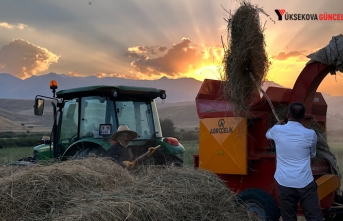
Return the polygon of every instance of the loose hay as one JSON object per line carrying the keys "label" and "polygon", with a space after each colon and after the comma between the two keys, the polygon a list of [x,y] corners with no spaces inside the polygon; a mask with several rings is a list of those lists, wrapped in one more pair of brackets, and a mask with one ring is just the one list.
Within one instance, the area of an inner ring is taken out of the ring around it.
{"label": "loose hay", "polygon": [[69,208],[64,215],[57,218],[56,220],[141,220],[222,220],[257,220],[242,207],[234,204],[234,194],[227,188],[222,180],[217,176],[207,171],[199,170],[194,170],[193,168],[159,167],[151,166],[144,171],[145,175],[140,174],[138,179],[133,182],[111,192],[93,193],[81,198],[77,197],[70,202]]}
{"label": "loose hay", "polygon": [[30,169],[11,175],[0,180],[0,220],[7,220],[144,220],[252,220],[258,220],[244,208],[234,203],[234,193],[227,188],[222,180],[211,172],[189,168],[180,168],[155,166],[147,167],[134,177],[126,170],[109,160],[94,158],[70,161],[45,167],[39,167]]}
{"label": "loose hay", "polygon": [[7,177],[3,177],[0,181],[0,220],[49,220],[52,214],[58,214],[63,212],[65,203],[76,195],[81,195],[94,190],[109,190],[114,188],[123,182],[128,182],[133,179],[125,169],[109,160],[91,158],[86,160],[71,161],[44,167],[33,167]]}
{"label": "loose hay", "polygon": [[228,36],[227,41],[228,47],[224,46],[225,54],[223,61],[225,76],[223,86],[223,91],[224,97],[230,101],[233,106],[232,111],[238,116],[249,116],[248,110],[253,101],[259,94],[255,84],[249,76],[249,72],[251,72],[257,84],[262,85],[269,67],[269,63],[267,55],[265,51],[264,30],[260,23],[259,14],[260,12],[265,13],[262,9],[252,5],[248,2],[243,2],[241,5],[233,15],[230,14],[227,20],[228,24]]}
{"label": "loose hay", "polygon": [[[15,174],[19,173],[28,169],[30,169],[29,167],[21,166],[12,166],[8,167],[4,166],[2,167],[0,167],[0,179],[2,178],[11,176]],[[38,165],[32,165],[35,166],[40,166]]]}

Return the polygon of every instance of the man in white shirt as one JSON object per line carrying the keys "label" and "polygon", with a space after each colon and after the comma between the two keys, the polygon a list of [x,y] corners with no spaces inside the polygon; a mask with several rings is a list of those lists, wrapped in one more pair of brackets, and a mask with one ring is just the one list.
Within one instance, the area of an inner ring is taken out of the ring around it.
{"label": "man in white shirt", "polygon": [[317,186],[312,174],[311,167],[311,163],[310,158],[316,157],[316,150],[317,136],[314,130],[305,128],[301,123],[305,116],[305,106],[301,103],[295,102],[290,105],[288,111],[288,121],[285,125],[284,122],[279,122],[267,131],[266,135],[267,139],[271,139],[275,141],[277,166],[274,176],[278,184],[278,192],[280,203],[281,215],[283,221],[297,221],[297,204],[300,203],[307,221],[321,221],[323,220],[317,192]]}

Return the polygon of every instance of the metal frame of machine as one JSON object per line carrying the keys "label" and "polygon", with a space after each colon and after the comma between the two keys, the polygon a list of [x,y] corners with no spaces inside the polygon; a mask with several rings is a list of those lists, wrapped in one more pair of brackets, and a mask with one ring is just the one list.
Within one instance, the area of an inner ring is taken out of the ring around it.
{"label": "metal frame of machine", "polygon": [[[238,116],[231,111],[231,102],[222,98],[221,91],[221,81],[205,79],[196,98],[197,111],[200,121],[200,130],[199,153],[194,155],[194,167],[212,171],[225,180],[228,187],[239,194],[238,196],[260,217],[268,217],[268,220],[279,220],[278,207],[279,203],[276,182],[274,178],[274,173],[276,169],[276,159],[274,143],[265,138],[266,131],[276,122],[272,122],[273,114],[266,97],[257,96],[250,106],[250,117]],[[316,91],[320,83],[329,72],[333,73],[336,68],[319,62],[312,62],[303,69],[295,83],[293,89],[269,87],[266,92],[275,108],[286,106],[295,101],[304,103],[306,110],[306,115],[302,125],[309,127],[313,118],[326,130],[326,119],[327,105],[321,93]],[[336,191],[340,186],[339,176],[332,174],[331,168],[326,160],[318,160],[312,162],[311,166],[313,174],[318,186],[318,192],[324,217],[332,219],[338,214],[343,213],[341,198]],[[300,205],[297,213],[302,214]]]}

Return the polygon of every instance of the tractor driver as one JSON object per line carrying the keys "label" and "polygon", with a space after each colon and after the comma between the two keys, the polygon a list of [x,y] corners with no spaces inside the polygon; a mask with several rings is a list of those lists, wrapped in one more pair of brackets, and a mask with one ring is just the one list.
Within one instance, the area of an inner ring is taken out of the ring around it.
{"label": "tractor driver", "polygon": [[117,162],[119,164],[125,168],[133,169],[132,168],[137,164],[135,163],[139,163],[143,161],[154,153],[155,149],[155,148],[151,147],[148,149],[148,153],[141,156],[136,159],[135,160],[131,150],[129,146],[131,140],[135,139],[138,135],[135,131],[130,130],[128,126],[126,125],[120,125],[117,130],[111,137],[111,142],[112,146],[110,147],[105,155],[107,157],[111,157],[113,161]]}
{"label": "tractor driver", "polygon": [[297,204],[300,203],[307,221],[321,221],[323,220],[317,192],[317,185],[312,174],[310,162],[310,158],[316,157],[316,150],[317,136],[314,130],[305,128],[301,123],[305,116],[305,107],[302,103],[294,102],[289,105],[288,112],[288,121],[285,125],[284,122],[279,122],[267,131],[266,135],[267,139],[273,139],[276,145],[277,167],[274,176],[278,184],[278,192],[280,203],[281,216],[283,221],[297,221]]}

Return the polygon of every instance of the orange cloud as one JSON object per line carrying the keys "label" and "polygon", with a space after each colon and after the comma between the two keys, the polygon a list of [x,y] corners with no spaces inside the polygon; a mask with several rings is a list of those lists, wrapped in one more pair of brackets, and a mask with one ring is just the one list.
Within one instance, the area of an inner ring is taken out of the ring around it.
{"label": "orange cloud", "polygon": [[290,58],[294,58],[299,60],[303,60],[304,59],[308,60],[310,59],[306,58],[306,54],[304,54],[308,51],[304,50],[296,50],[298,51],[293,51],[286,53],[288,52],[283,51],[274,56],[273,55],[274,59],[279,60],[285,60]]}
{"label": "orange cloud", "polygon": [[26,41],[21,39],[17,39],[6,45],[0,48],[0,71],[9,73],[13,75],[22,79],[25,79],[40,72],[47,70],[52,63],[57,62],[60,56],[56,55],[45,48],[37,46]]}
{"label": "orange cloud", "polygon": [[76,72],[68,72],[67,75],[71,77],[75,77],[80,75]]}
{"label": "orange cloud", "polygon": [[113,77],[122,78],[126,78],[128,77],[124,74],[112,73],[108,73],[98,72],[100,73],[95,73],[94,76],[96,76],[98,78]]}
{"label": "orange cloud", "polygon": [[[208,47],[205,45],[196,46],[191,44],[191,40],[187,38],[183,38],[180,43],[172,45],[172,46],[168,51],[166,47],[153,46],[154,48],[144,46],[140,47],[133,47],[128,49],[128,54],[131,54],[131,58],[139,58],[136,60],[130,63],[138,73],[144,74],[147,78],[163,76],[168,76],[173,78],[178,77],[186,73],[193,72],[207,66],[213,65],[213,62],[218,62],[222,60],[223,52],[222,47]],[[164,54],[158,57],[152,58],[155,54],[157,48],[160,53],[166,51]]]}

